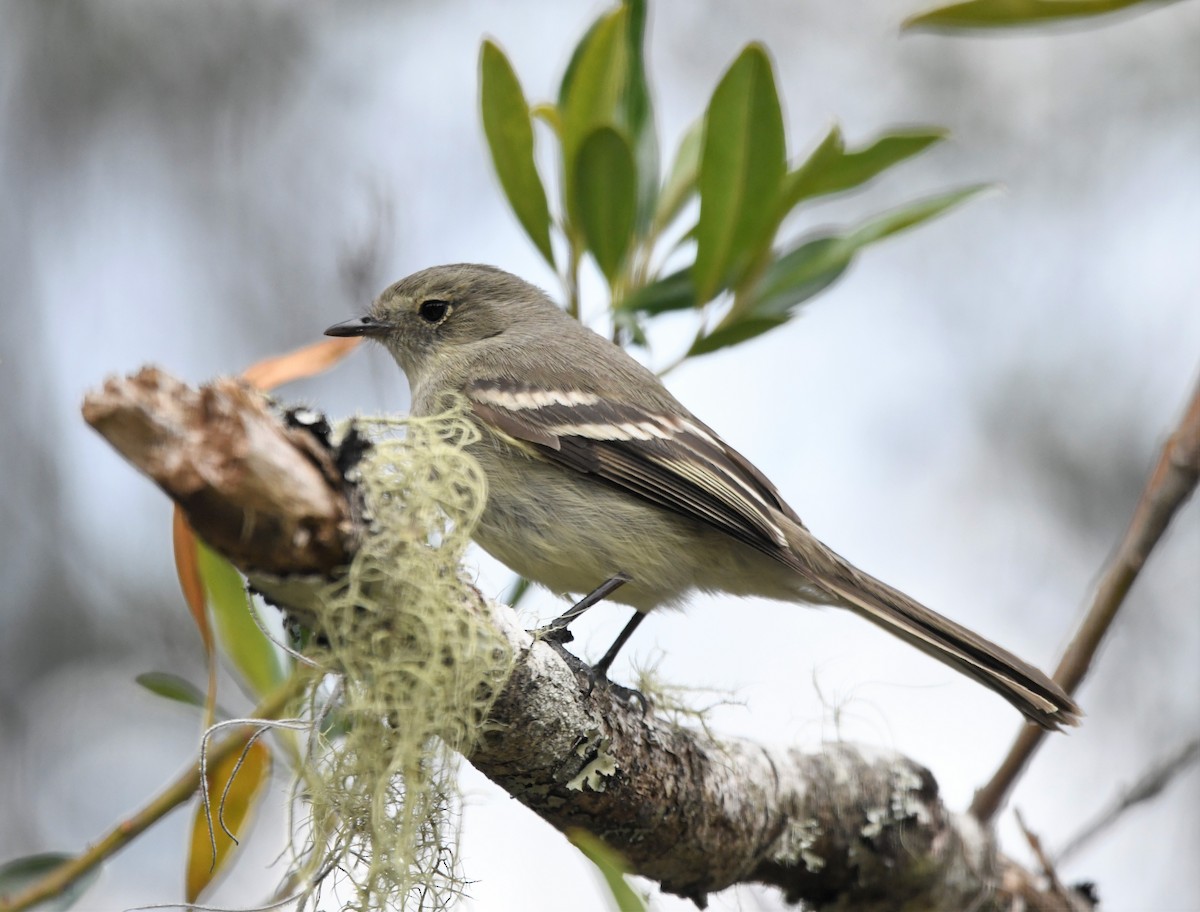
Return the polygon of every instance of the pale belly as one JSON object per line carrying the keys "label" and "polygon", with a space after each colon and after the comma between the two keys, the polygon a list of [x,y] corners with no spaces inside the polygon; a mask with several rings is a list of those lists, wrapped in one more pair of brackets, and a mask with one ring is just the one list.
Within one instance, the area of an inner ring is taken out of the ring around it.
{"label": "pale belly", "polygon": [[[773,559],[716,530],[633,497],[595,478],[502,449],[503,444],[481,442],[471,449],[489,478],[489,500],[474,538],[489,553],[516,572],[562,595],[586,593],[620,572],[633,578],[618,590],[609,599],[645,611],[655,607],[680,605],[694,589],[790,600],[802,597],[796,579]],[[513,491],[536,492],[529,496],[514,496]]]}

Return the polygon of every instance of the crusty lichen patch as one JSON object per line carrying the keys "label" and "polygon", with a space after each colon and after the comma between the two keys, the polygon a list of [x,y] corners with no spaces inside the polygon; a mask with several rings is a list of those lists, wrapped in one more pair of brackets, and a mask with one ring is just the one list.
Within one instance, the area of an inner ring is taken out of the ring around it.
{"label": "crusty lichen patch", "polygon": [[589,738],[579,744],[577,752],[580,757],[592,756],[576,776],[565,785],[568,790],[602,792],[606,787],[606,779],[615,775],[618,770],[616,758],[608,752],[609,739],[600,737],[598,732],[589,732]]}
{"label": "crusty lichen patch", "polygon": [[826,865],[825,859],[815,852],[815,848],[821,835],[821,824],[816,818],[802,818],[791,821],[781,837],[776,852],[778,857],[792,863],[801,863],[808,872],[819,873]]}

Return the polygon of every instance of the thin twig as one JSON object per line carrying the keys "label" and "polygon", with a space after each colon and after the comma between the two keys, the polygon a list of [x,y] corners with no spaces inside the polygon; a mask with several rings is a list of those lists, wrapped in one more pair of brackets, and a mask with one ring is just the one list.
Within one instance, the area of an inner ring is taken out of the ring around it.
{"label": "thin twig", "polygon": [[1200,738],[1193,738],[1164,759],[1159,759],[1130,787],[1126,789],[1104,810],[1067,842],[1055,855],[1055,863],[1060,864],[1117,821],[1129,809],[1155,797],[1163,791],[1175,777],[1193,763],[1200,759]]}
{"label": "thin twig", "polygon": [[[1200,385],[1199,381],[1190,402],[1176,430],[1168,439],[1138,503],[1125,536],[1099,583],[1091,608],[1066,651],[1053,678],[1069,694],[1073,694],[1086,675],[1098,648],[1143,566],[1176,512],[1191,495],[1200,479]],[[982,823],[989,823],[1001,807],[1046,734],[1045,730],[1032,725],[1025,725],[991,780],[976,793],[970,811]]]}
{"label": "thin twig", "polygon": [[1060,903],[1064,912],[1074,912],[1088,907],[1084,907],[1081,899],[1077,899],[1069,889],[1061,882],[1053,863],[1046,853],[1039,838],[1026,824],[1019,810],[1015,810],[1015,816],[1018,824],[1042,870],[1043,875],[1049,883],[1049,894]]}
{"label": "thin twig", "polygon": [[1040,838],[1028,827],[1020,810],[1016,809],[1014,813],[1016,821],[1041,868],[1043,873],[1056,893],[1061,893],[1064,888],[1051,861],[1046,854],[1042,846]]}
{"label": "thin twig", "polygon": [[[191,799],[201,785],[202,779],[199,762],[191,765],[170,784],[129,818],[117,824],[79,855],[66,861],[17,894],[0,897],[0,912],[19,912],[60,894],[80,878],[98,866],[175,808]],[[265,698],[255,707],[249,724],[276,718],[310,678],[306,673],[296,673]],[[242,749],[245,739],[244,733],[237,730],[207,750],[208,761],[215,763]]]}

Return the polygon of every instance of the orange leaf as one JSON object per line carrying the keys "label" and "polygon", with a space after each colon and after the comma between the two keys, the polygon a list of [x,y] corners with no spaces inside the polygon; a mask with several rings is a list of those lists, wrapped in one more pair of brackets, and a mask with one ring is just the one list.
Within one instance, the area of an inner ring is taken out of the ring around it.
{"label": "orange leaf", "polygon": [[329,338],[285,354],[265,359],[256,363],[243,372],[242,378],[258,389],[269,390],[288,382],[316,375],[334,366],[362,342],[361,338]]}
{"label": "orange leaf", "polygon": [[211,654],[213,649],[212,634],[208,619],[206,594],[199,568],[196,538],[181,508],[176,504],[173,519],[173,541],[174,555],[177,573],[185,599],[203,640],[206,653]]}
{"label": "orange leaf", "polygon": [[226,870],[238,844],[227,834],[226,830],[241,838],[245,836],[252,813],[262,796],[271,770],[271,752],[265,742],[259,738],[241,752],[236,752],[210,767],[207,772],[210,814],[206,815],[204,803],[200,801],[195,811],[187,860],[185,891],[186,901],[193,904]]}

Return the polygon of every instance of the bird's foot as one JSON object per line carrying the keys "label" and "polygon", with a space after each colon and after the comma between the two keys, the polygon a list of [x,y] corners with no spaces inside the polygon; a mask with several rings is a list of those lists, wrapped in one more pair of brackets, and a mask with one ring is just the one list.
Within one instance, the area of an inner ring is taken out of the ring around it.
{"label": "bird's foot", "polygon": [[584,691],[584,696],[590,696],[597,687],[611,695],[619,702],[631,706],[636,703],[640,708],[641,715],[646,715],[650,708],[650,701],[643,693],[636,689],[619,684],[611,680],[607,675],[607,667],[601,662],[591,666],[584,666],[584,673],[586,680]]}

